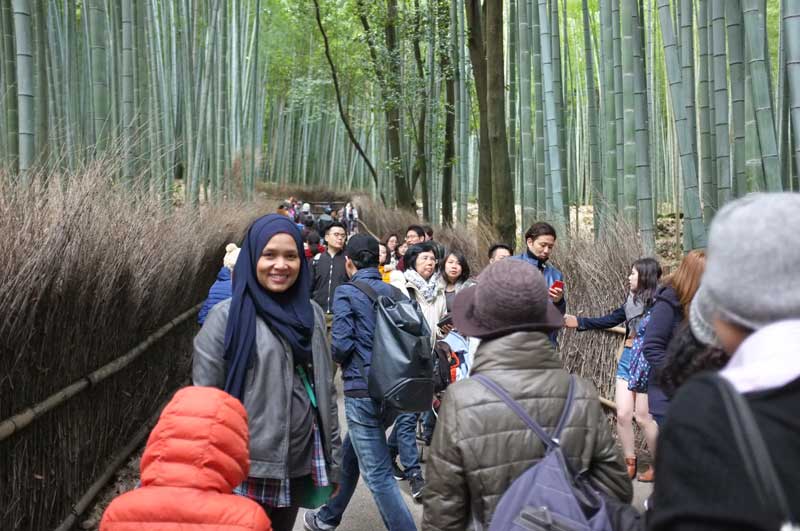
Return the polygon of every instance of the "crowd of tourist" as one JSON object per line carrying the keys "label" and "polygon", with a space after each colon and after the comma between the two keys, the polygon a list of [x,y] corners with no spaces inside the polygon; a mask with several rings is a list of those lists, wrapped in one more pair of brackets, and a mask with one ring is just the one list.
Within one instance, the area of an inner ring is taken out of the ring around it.
{"label": "crowd of tourist", "polygon": [[[551,261],[557,246],[557,230],[547,222],[536,222],[524,233],[524,248],[515,256],[514,244],[499,242],[488,248],[488,266],[476,277],[462,250],[440,245],[430,227],[412,225],[381,240],[358,230],[358,210],[349,203],[337,213],[328,207],[316,218],[308,205],[292,200],[250,225],[240,247],[228,245],[221,269],[198,319],[202,327],[193,344],[192,387],[178,391],[152,432],[142,460],[141,487],[116,499],[105,512],[100,530],[181,528],[181,522],[207,526],[203,529],[292,530],[299,516],[307,531],[335,530],[345,518],[359,479],[363,478],[387,530],[418,529],[398,482],[407,481],[413,499],[423,503],[422,530],[501,529],[500,522],[515,522],[513,529],[796,530],[800,504],[800,466],[800,418],[796,414],[800,384],[800,194],[752,194],[723,206],[711,224],[707,249],[689,251],[667,276],[656,257],[643,257],[630,264],[627,295],[606,316],[588,317],[568,304],[569,279]],[[429,407],[422,411],[398,410],[375,398],[372,379],[387,309],[411,300],[435,372]],[[563,328],[584,331],[624,327],[615,376],[616,439],[593,382],[565,371],[558,350],[558,335]],[[643,515],[631,508],[634,481],[655,483]],[[639,467],[633,421],[642,432],[650,460]],[[340,426],[334,375],[340,369],[346,426]],[[565,490],[552,491],[558,472],[567,477]],[[425,464],[418,452],[429,445]]]}

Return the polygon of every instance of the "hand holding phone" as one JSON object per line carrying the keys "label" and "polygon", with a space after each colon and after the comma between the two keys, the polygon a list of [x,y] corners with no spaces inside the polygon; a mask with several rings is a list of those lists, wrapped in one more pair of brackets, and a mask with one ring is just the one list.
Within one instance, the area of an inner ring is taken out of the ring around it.
{"label": "hand holding phone", "polygon": [[554,303],[559,303],[563,298],[563,293],[564,283],[560,280],[555,280],[549,289],[549,295],[551,299]]}

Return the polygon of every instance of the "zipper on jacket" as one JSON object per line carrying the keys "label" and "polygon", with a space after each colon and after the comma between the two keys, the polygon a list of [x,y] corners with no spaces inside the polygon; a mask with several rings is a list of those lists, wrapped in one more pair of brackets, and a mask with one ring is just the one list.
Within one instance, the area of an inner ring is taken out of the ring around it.
{"label": "zipper on jacket", "polygon": [[326,305],[326,313],[331,313],[330,304],[331,295],[332,277],[334,266],[334,257],[332,257],[330,261],[331,262],[329,272],[328,291]]}

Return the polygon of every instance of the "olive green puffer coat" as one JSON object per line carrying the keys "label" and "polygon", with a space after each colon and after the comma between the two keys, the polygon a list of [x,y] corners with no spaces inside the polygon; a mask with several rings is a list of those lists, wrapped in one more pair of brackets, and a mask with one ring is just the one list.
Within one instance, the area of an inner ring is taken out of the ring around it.
{"label": "olive green puffer coat", "polygon": [[[448,387],[439,415],[426,472],[428,483],[423,495],[424,507],[423,530],[441,530],[486,529],[502,495],[517,477],[543,457],[545,450],[543,443],[504,402],[477,381],[466,379]],[[569,386],[569,374],[561,368],[561,362],[547,335],[539,332],[519,332],[482,343],[476,351],[472,373],[485,375],[503,387],[549,433],[555,428],[565,404]],[[586,380],[577,378],[572,410],[560,438],[562,451],[576,471],[586,471],[595,486],[625,502],[632,499],[632,488],[621,453],[617,448],[594,386]]]}

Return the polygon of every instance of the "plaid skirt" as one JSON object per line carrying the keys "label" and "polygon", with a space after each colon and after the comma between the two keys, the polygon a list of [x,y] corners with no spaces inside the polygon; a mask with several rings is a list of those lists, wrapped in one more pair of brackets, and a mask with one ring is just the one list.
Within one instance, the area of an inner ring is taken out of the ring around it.
{"label": "plaid skirt", "polygon": [[[278,508],[291,506],[291,492],[290,487],[291,479],[258,478],[248,477],[245,481],[234,489],[235,494],[249,498],[262,505]],[[314,419],[312,423],[313,448],[311,474],[314,487],[328,487],[330,483],[327,475],[325,457],[320,432]]]}

